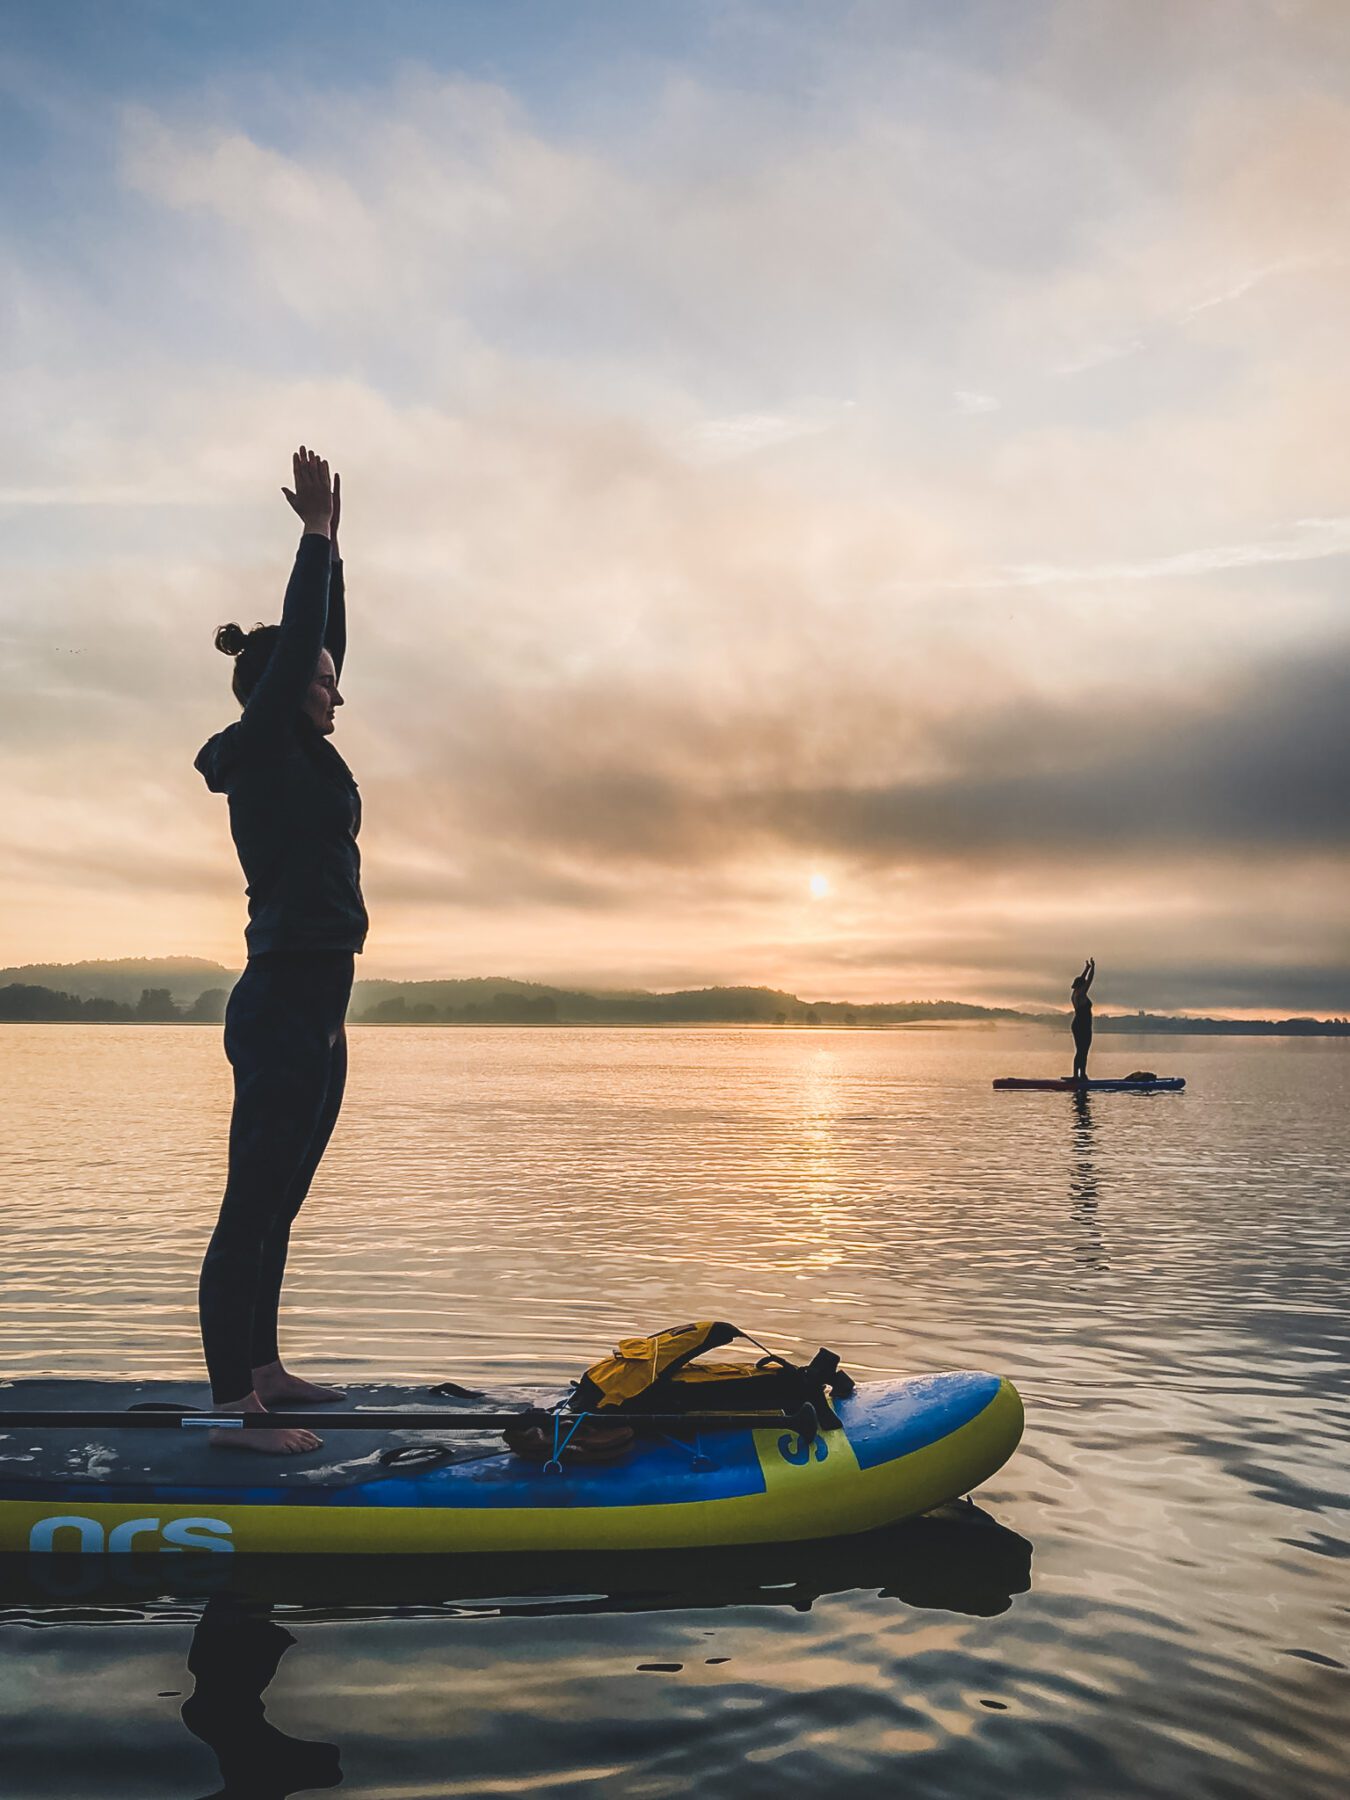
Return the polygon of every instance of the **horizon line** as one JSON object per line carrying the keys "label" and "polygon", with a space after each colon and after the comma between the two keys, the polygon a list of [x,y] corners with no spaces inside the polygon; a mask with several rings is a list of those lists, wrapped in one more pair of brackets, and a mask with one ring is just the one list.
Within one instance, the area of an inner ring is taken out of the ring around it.
{"label": "horizon line", "polygon": [[[397,988],[472,983],[490,985],[495,982],[597,999],[638,996],[658,1000],[687,995],[726,993],[778,994],[801,1006],[855,1009],[906,1008],[967,1008],[984,1014],[1031,1020],[1066,1017],[1068,1010],[1053,1003],[1030,1002],[1014,1004],[952,998],[857,999],[805,998],[794,990],[762,982],[711,981],[675,987],[589,985],[585,982],[494,974],[481,975],[391,976],[357,976],[352,988],[380,985]],[[1279,1008],[1206,1011],[1191,1008],[1097,1007],[1097,1020],[1146,1018],[1239,1024],[1304,1022],[1332,1024],[1345,1021],[1345,1014],[1330,1008],[1313,1011],[1288,1011]],[[13,977],[36,971],[120,969],[130,972],[138,965],[194,965],[202,971],[215,970],[236,982],[242,972],[212,958],[186,954],[157,957],[86,958],[71,962],[29,962],[0,968],[0,984],[45,987],[46,983],[18,983]],[[91,998],[116,1001],[113,995],[98,995]]]}

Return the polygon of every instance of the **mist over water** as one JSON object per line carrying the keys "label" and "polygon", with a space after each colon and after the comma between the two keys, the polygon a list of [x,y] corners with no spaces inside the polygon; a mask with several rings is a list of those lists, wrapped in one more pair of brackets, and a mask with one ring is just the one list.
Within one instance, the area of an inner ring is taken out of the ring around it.
{"label": "mist over water", "polygon": [[[293,1239],[282,1352],[306,1373],[500,1387],[569,1378],[625,1332],[726,1316],[782,1348],[834,1347],[857,1376],[982,1366],[1011,1376],[1028,1407],[1022,1449],[975,1497],[983,1510],[1033,1546],[1030,1586],[967,1612],[935,1573],[849,1565],[801,1593],[706,1588],[677,1608],[489,1602],[313,1607],[249,1627],[294,1633],[266,1699],[268,1720],[289,1735],[338,1746],[346,1790],[364,1795],[739,1795],[895,1791],[922,1796],[1339,1795],[1348,1654],[1337,1586],[1347,1542],[1346,1189],[1350,1047],[1336,1042],[1104,1039],[1092,1053],[1096,1076],[1143,1066],[1189,1078],[1183,1095],[994,1094],[994,1075],[1064,1073],[1069,1040],[1034,1031],[355,1029],[345,1114]],[[230,1084],[217,1030],[178,1027],[0,1027],[7,1128],[0,1146],[0,1368],[7,1375],[196,1377],[195,1277],[222,1188]],[[215,1755],[179,1718],[201,1605],[138,1595],[117,1610],[11,1607],[0,1637],[8,1794],[179,1796],[217,1781]]]}

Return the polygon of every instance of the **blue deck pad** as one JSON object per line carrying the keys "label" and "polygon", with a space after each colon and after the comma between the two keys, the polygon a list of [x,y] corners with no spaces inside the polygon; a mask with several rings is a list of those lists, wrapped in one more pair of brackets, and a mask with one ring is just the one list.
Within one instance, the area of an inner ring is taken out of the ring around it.
{"label": "blue deck pad", "polygon": [[[705,1432],[698,1448],[713,1467],[695,1469],[692,1432],[685,1445],[657,1439],[641,1441],[624,1460],[602,1465],[565,1466],[556,1475],[505,1450],[413,1474],[377,1469],[368,1480],[340,1486],[194,1483],[98,1483],[96,1497],[102,1504],[219,1506],[450,1507],[457,1509],[568,1508],[665,1504],[747,1496],[765,1492],[763,1472],[749,1430]],[[74,1504],[91,1499],[91,1484],[47,1480],[0,1483],[0,1499]]]}
{"label": "blue deck pad", "polygon": [[980,1415],[999,1391],[1000,1377],[978,1371],[934,1375],[893,1384],[866,1384],[853,1396],[838,1403],[837,1409],[860,1468],[866,1470],[927,1447],[950,1434]]}
{"label": "blue deck pad", "polygon": [[[765,1481],[750,1431],[738,1430],[704,1434],[701,1451],[714,1467],[695,1469],[692,1436],[684,1446],[657,1439],[641,1441],[625,1459],[608,1465],[564,1465],[560,1473],[547,1473],[542,1465],[526,1462],[509,1453],[322,1495],[323,1501],[339,1506],[448,1506],[457,1509],[636,1507],[749,1496],[765,1492]],[[314,1500],[317,1496],[286,1492],[285,1501]]]}
{"label": "blue deck pad", "polygon": [[[75,1511],[95,1497],[103,1504],[141,1506],[188,1506],[198,1510],[232,1506],[377,1508],[414,1507],[469,1509],[628,1507],[753,1496],[766,1490],[751,1431],[688,1428],[670,1438],[641,1438],[624,1458],[611,1464],[568,1464],[556,1475],[509,1452],[496,1430],[445,1434],[455,1459],[436,1469],[411,1470],[385,1467],[378,1454],[402,1442],[421,1446],[437,1441],[434,1432],[332,1432],[319,1452],[296,1458],[266,1458],[210,1447],[199,1432],[122,1433],[112,1429],[29,1432],[18,1425],[0,1430],[0,1500],[71,1506]],[[209,1396],[198,1383],[24,1380],[0,1383],[0,1409],[121,1411],[145,1403],[209,1408]],[[434,1410],[445,1403],[430,1392],[387,1384],[354,1384],[342,1412],[365,1408]],[[484,1402],[485,1408],[557,1401],[558,1394],[520,1391]],[[695,1444],[711,1467],[694,1467]]]}

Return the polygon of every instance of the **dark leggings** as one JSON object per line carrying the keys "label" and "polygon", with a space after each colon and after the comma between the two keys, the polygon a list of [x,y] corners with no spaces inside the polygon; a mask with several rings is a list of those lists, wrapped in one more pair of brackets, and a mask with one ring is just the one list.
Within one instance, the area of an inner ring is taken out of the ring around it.
{"label": "dark leggings", "polygon": [[199,1299],[203,1344],[215,1403],[239,1400],[253,1389],[252,1370],[278,1361],[277,1318],[291,1225],[304,1201],[340,1111],[347,1069],[345,1017],[355,965],[351,953],[273,954],[251,959],[230,997],[225,1022],[225,1050],[234,1072],[234,1104],[230,1129],[227,1188],[200,1274]]}
{"label": "dark leggings", "polygon": [[1087,1059],[1092,1037],[1092,1021],[1090,1015],[1076,1015],[1072,1024],[1072,1032],[1075,1050],[1073,1075],[1075,1079],[1087,1077]]}

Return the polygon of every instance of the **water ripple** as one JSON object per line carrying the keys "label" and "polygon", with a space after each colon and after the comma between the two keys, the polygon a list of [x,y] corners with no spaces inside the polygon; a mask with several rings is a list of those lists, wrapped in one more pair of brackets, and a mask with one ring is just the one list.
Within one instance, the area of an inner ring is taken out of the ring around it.
{"label": "water ripple", "polygon": [[[787,1347],[830,1343],[859,1375],[981,1365],[1013,1376],[1028,1406],[1024,1449],[979,1495],[983,1507],[1035,1545],[1034,1585],[993,1617],[906,1606],[877,1583],[782,1604],[536,1615],[450,1608],[428,1617],[293,1614],[298,1643],[268,1700],[291,1734],[340,1740],[348,1782],[363,1795],[768,1795],[900,1791],[918,1796],[1339,1796],[1347,1624],[1327,1575],[1347,1550],[1347,1047],[1176,1039],[1100,1050],[1102,1069],[1175,1062],[1190,1078],[1185,1096],[995,1095],[993,1074],[1058,1070],[1063,1050],[1042,1033],[409,1030],[354,1030],[348,1107],[295,1237],[283,1341],[302,1364],[351,1379],[459,1380],[473,1386],[566,1379],[627,1330],[724,1315]],[[223,1183],[230,1080],[215,1032],[185,1028],[0,1027],[5,1096],[2,1360],[8,1374],[196,1375],[196,1271]],[[67,1615],[28,1635],[21,1669],[0,1692],[16,1792],[105,1794],[175,1794],[212,1781],[210,1758],[176,1719],[191,1618],[153,1601],[96,1633]],[[57,1726],[62,1693],[79,1694],[79,1730]]]}

